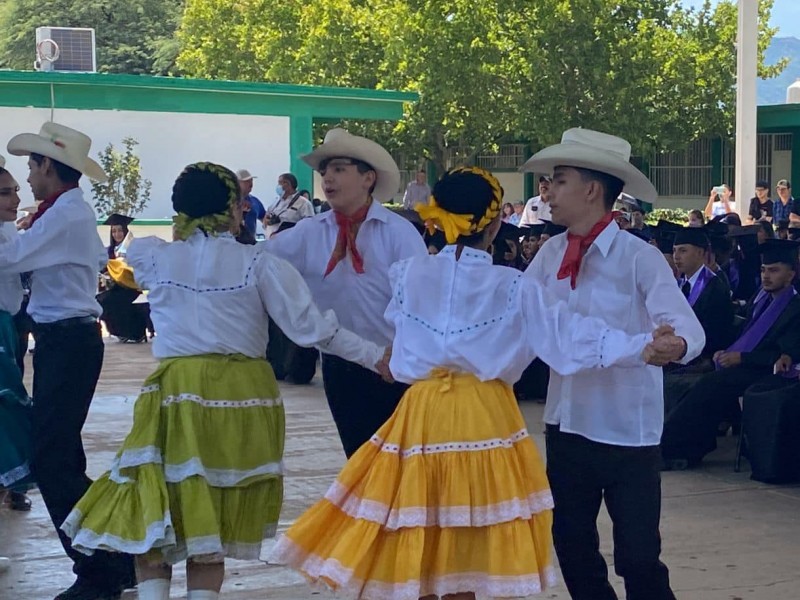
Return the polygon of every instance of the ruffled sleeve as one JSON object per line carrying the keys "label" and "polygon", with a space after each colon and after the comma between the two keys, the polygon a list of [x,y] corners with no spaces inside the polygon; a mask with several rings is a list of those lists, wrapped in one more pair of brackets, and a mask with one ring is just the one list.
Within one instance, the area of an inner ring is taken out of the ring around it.
{"label": "ruffled sleeve", "polygon": [[607,368],[612,366],[627,367],[643,366],[644,362],[641,356],[645,346],[653,339],[651,334],[630,335],[620,330],[610,328],[601,319],[580,315],[570,310],[564,302],[558,300],[533,278],[524,276],[521,288],[522,306],[527,331],[522,333],[530,343],[534,353],[560,375],[571,375],[581,370],[595,368]]}
{"label": "ruffled sleeve", "polygon": [[266,252],[262,252],[257,267],[257,286],[267,312],[285,334],[298,345],[306,347],[315,347],[324,352],[335,355],[375,371],[375,364],[381,360],[384,349],[373,343],[363,339],[340,325],[334,312],[329,310],[322,313],[313,302],[309,288],[297,270],[284,260]]}
{"label": "ruffled sleeve", "polygon": [[136,283],[140,289],[150,289],[155,282],[156,278],[156,265],[155,254],[158,250],[164,248],[169,243],[160,238],[153,236],[148,237],[136,238],[132,240],[126,254],[126,261],[128,265],[133,271],[133,275]]}

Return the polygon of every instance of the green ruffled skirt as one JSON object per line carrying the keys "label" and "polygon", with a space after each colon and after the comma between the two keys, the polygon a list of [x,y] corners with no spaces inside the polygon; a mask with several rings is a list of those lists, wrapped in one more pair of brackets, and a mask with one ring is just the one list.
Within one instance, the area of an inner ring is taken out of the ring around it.
{"label": "green ruffled skirt", "polygon": [[18,340],[12,315],[4,311],[0,311],[0,488],[24,491],[30,487],[31,481],[30,461],[31,453],[31,403],[23,384],[22,377],[16,362],[18,350]]}
{"label": "green ruffled skirt", "polygon": [[275,534],[283,496],[284,411],[275,377],[268,362],[239,355],[203,355],[164,360],[144,384],[134,408],[134,424],[108,472],[96,481],[75,507],[62,526],[76,550],[89,554],[98,549],[140,555],[147,554],[151,560],[173,564],[191,557],[225,557],[248,560],[259,558],[262,541]]}

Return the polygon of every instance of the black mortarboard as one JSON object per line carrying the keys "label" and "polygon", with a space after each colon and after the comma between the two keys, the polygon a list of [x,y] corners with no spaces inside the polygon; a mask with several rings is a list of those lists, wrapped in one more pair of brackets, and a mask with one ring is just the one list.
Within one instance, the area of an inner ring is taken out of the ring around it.
{"label": "black mortarboard", "polygon": [[642,240],[649,243],[652,238],[643,230],[638,229],[634,228],[630,228],[625,230],[629,233]]}
{"label": "black mortarboard", "polygon": [[761,228],[761,226],[756,224],[756,225],[739,226],[733,225],[728,225],[728,237],[740,237],[757,236],[758,232]]}
{"label": "black mortarboard", "polygon": [[780,220],[782,221],[778,221],[777,225],[776,230],[780,231],[789,229],[789,220]]}
{"label": "black mortarboard", "polygon": [[706,249],[710,246],[709,238],[705,229],[700,227],[685,227],[680,230],[675,232],[675,236],[673,241],[673,245],[682,245],[687,244],[696,246],[705,249]]}
{"label": "black mortarboard", "polygon": [[542,232],[543,236],[545,234],[551,237],[564,233],[567,229],[567,227],[553,223],[552,221],[544,221],[544,228]]}
{"label": "black mortarboard", "polygon": [[798,252],[800,249],[800,242],[791,240],[768,239],[759,246],[759,251],[761,255],[761,263],[765,265],[780,263],[784,263],[796,268],[798,261]]}
{"label": "black mortarboard", "polygon": [[546,226],[545,223],[535,224],[521,228],[522,233],[525,238],[536,237],[541,236],[544,231]]}
{"label": "black mortarboard", "polygon": [[524,231],[518,227],[512,224],[503,222],[501,225],[495,240],[515,240],[518,242],[524,233]]}
{"label": "black mortarboard", "polygon": [[660,251],[664,254],[672,254],[675,235],[679,231],[683,229],[683,226],[679,224],[663,220],[659,220],[656,226],[653,227],[656,244]]}
{"label": "black mortarboard", "polygon": [[119,225],[127,227],[135,218],[115,213],[108,216],[102,225],[108,225],[110,226]]}
{"label": "black mortarboard", "polygon": [[714,253],[728,253],[731,249],[731,240],[727,237],[728,233],[729,227],[725,222],[710,222],[703,227],[708,236],[711,248]]}

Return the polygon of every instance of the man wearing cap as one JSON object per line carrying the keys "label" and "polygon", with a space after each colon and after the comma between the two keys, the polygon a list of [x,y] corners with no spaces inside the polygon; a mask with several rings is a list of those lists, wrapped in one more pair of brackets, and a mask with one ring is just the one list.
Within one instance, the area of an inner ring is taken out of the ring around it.
{"label": "man wearing cap", "polygon": [[791,185],[789,181],[785,179],[780,179],[775,187],[779,198],[773,201],[773,222],[779,222],[785,220],[789,220],[794,208],[795,201],[791,193]]}
{"label": "man wearing cap", "polygon": [[[567,588],[575,600],[612,600],[618,598],[608,581],[607,566],[600,552],[596,519],[603,499],[614,524],[615,570],[624,580],[628,600],[674,600],[667,567],[660,561],[660,441],[663,418],[662,370],[657,366],[610,368],[568,376],[551,373],[544,418],[547,428],[547,468],[555,505],[553,529],[554,543]],[[549,201],[553,220],[568,227],[568,233],[551,238],[541,249],[524,276],[534,278],[579,314],[595,316],[631,334],[651,332],[662,324],[673,328],[677,337],[671,350],[659,356],[658,364],[687,363],[700,353],[706,341],[701,327],[659,251],[647,242],[621,231],[613,219],[612,208],[623,189],[632,196],[654,203],[657,193],[650,181],[630,163],[630,144],[621,138],[590,130],[570,129],[564,133],[560,144],[539,151],[523,166],[522,171],[553,172]]]}
{"label": "man wearing cap", "polygon": [[716,352],[713,358],[717,370],[703,376],[667,416],[662,439],[662,449],[666,469],[684,469],[698,465],[704,456],[716,448],[716,434],[718,423],[738,408],[738,399],[747,388],[772,374],[775,363],[784,354],[789,355],[794,363],[800,361],[800,299],[792,284],[798,272],[798,242],[771,239],[760,245],[762,288],[748,304],[746,311],[747,318],[735,342],[726,349]]}
{"label": "man wearing cap", "polygon": [[[390,154],[377,143],[337,128],[327,132],[323,144],[302,159],[320,173],[326,198],[333,210],[302,220],[295,227],[269,239],[267,248],[295,266],[307,282],[315,302],[323,310],[334,309],[341,324],[366,339],[384,346],[391,346],[394,331],[383,316],[391,297],[389,266],[402,259],[428,254],[422,237],[409,221],[385,208],[381,203],[389,200],[399,191],[400,173]],[[322,355],[322,369],[325,392],[346,453],[348,457],[367,441],[392,413],[407,386],[397,383],[387,384],[376,374],[357,365],[329,355]]]}
{"label": "man wearing cap", "polygon": [[73,561],[77,580],[69,589],[57,596],[57,600],[71,600],[119,598],[121,591],[132,578],[132,563],[129,556],[99,552],[89,557],[73,550],[69,540],[58,528],[92,482],[86,475],[86,461],[81,434],[102,366],[104,347],[98,322],[101,310],[95,298],[98,272],[107,262],[107,253],[97,233],[94,210],[84,201],[78,182],[83,174],[100,182],[108,179],[100,166],[88,157],[91,141],[86,135],[57,123],[47,122],[38,134],[20,134],[9,141],[8,150],[12,155],[29,156],[29,181],[34,197],[43,199],[26,233],[0,245],[0,271],[19,273],[32,271],[32,288],[28,311],[34,322],[35,340],[32,417],[34,433],[33,472],[64,549]]}
{"label": "man wearing cap", "polygon": [[755,196],[750,200],[750,204],[748,212],[749,223],[753,223],[763,220],[773,222],[773,202],[769,196],[770,185],[768,181],[764,180],[760,180],[756,183],[755,192]]}
{"label": "man wearing cap", "polygon": [[243,221],[245,227],[254,240],[257,232],[257,223],[263,220],[266,215],[266,211],[261,201],[251,193],[252,191],[255,177],[246,169],[240,169],[236,173],[241,193],[241,200],[244,214]]}
{"label": "man wearing cap", "polygon": [[665,366],[664,383],[665,413],[669,412],[680,399],[704,373],[714,371],[713,356],[716,352],[725,348],[732,342],[731,336],[734,322],[734,315],[730,289],[717,274],[706,265],[710,244],[706,229],[686,227],[675,233],[673,252],[674,263],[680,277],[678,286],[692,308],[704,330],[706,343],[700,355],[687,366],[673,365]]}
{"label": "man wearing cap", "polygon": [[550,208],[547,195],[551,184],[551,177],[548,175],[541,175],[538,180],[538,190],[539,194],[529,199],[525,205],[522,217],[519,224],[520,227],[526,227],[552,220]]}

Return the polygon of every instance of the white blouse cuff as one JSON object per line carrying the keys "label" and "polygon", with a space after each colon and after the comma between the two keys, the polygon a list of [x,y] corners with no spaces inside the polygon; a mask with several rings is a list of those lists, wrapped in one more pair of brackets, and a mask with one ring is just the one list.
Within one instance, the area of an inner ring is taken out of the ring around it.
{"label": "white blouse cuff", "polygon": [[619,367],[640,367],[645,364],[642,354],[647,344],[652,341],[652,334],[639,334],[632,336],[619,330],[607,328],[603,333],[599,341],[600,368]]}

